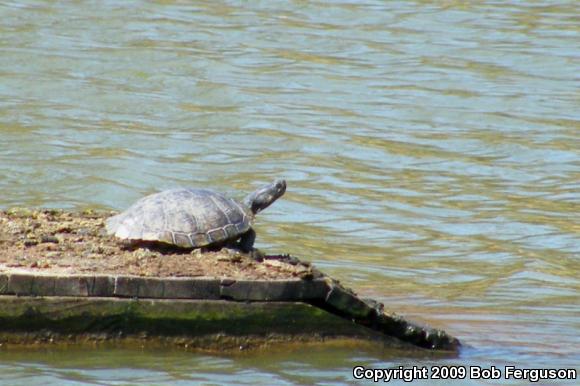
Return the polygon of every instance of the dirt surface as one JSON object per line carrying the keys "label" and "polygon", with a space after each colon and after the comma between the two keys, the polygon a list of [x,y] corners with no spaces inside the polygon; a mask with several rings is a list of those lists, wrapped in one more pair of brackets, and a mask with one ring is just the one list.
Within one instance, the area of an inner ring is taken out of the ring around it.
{"label": "dirt surface", "polygon": [[192,250],[177,250],[152,244],[145,246],[130,245],[107,235],[104,230],[104,220],[115,213],[90,211],[78,212],[69,212],[58,210],[33,210],[16,208],[0,212],[0,272],[13,272],[23,271],[36,273],[85,274],[118,274],[159,277],[192,277],[201,276],[240,279],[287,279],[294,278],[311,279],[322,275],[308,263],[303,263],[294,258],[284,255],[271,256],[256,252],[252,255],[225,249],[215,252],[202,252],[198,249]]}

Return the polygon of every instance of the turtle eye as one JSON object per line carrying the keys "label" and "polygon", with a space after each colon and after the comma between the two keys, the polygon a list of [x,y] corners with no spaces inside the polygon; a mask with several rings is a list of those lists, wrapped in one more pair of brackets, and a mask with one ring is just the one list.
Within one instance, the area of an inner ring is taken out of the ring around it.
{"label": "turtle eye", "polygon": [[284,180],[279,180],[276,185],[278,192],[284,192],[286,188],[286,181]]}

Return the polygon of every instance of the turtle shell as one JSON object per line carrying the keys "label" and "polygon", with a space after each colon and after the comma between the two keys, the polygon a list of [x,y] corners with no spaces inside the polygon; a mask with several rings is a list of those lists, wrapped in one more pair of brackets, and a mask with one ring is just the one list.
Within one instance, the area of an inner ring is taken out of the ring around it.
{"label": "turtle shell", "polygon": [[213,245],[236,239],[251,228],[253,217],[252,211],[244,205],[232,199],[210,190],[200,189],[174,189],[147,196],[139,200],[125,211],[108,219],[106,225],[107,232],[116,236],[121,239],[134,240],[156,241],[186,248],[193,248]]}

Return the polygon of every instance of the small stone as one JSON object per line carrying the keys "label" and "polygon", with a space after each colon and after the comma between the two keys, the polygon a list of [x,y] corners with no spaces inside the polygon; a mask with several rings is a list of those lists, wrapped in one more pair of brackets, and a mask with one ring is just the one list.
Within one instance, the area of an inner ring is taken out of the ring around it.
{"label": "small stone", "polygon": [[219,261],[234,262],[238,262],[242,261],[242,255],[239,251],[230,249],[224,248],[216,254],[216,260]]}
{"label": "small stone", "polygon": [[46,244],[39,245],[39,251],[46,251],[48,257],[48,254],[55,251],[59,251],[60,249],[58,245],[53,243],[44,243]]}
{"label": "small stone", "polygon": [[42,243],[53,243],[57,244],[59,243],[59,239],[55,236],[51,235],[42,235],[40,241]]}
{"label": "small stone", "polygon": [[59,209],[48,209],[44,212],[49,215],[55,216],[59,215],[63,213],[63,210]]}
{"label": "small stone", "polygon": [[72,233],[72,229],[73,230],[71,226],[67,224],[64,224],[58,228],[56,232],[59,233]]}
{"label": "small stone", "polygon": [[37,245],[39,243],[38,240],[32,239],[30,238],[28,238],[23,241],[24,246],[28,247]]}
{"label": "small stone", "polygon": [[280,268],[285,267],[286,264],[278,260],[265,260],[264,259],[263,264],[270,267]]}

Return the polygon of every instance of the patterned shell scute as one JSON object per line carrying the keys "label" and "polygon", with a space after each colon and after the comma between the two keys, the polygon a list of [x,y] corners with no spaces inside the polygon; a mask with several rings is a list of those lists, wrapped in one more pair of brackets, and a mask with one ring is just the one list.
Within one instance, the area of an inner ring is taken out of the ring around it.
{"label": "patterned shell scute", "polygon": [[159,241],[187,248],[200,247],[238,238],[250,228],[253,217],[249,209],[234,200],[212,191],[201,189],[174,189],[147,196],[138,201],[124,212],[107,221],[107,230],[121,239]]}

